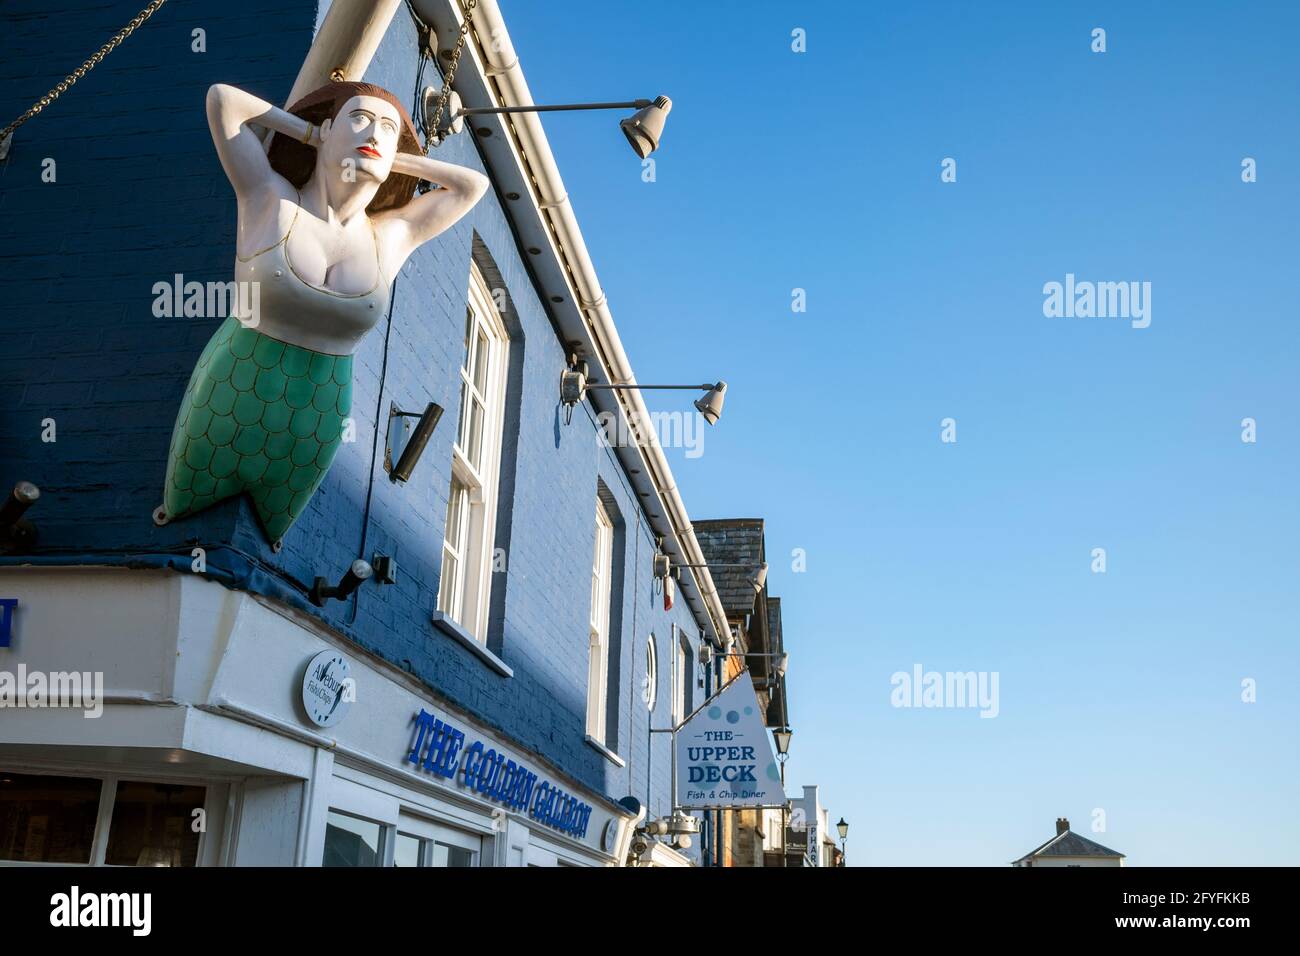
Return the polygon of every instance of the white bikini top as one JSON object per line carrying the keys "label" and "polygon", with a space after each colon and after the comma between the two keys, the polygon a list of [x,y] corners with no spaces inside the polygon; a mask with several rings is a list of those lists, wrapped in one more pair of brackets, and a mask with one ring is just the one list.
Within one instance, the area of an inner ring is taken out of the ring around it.
{"label": "white bikini top", "polygon": [[288,231],[278,242],[247,257],[237,256],[235,275],[239,283],[256,283],[239,292],[237,318],[256,331],[283,342],[326,354],[351,355],[366,334],[384,315],[388,307],[389,287],[384,280],[379,258],[378,240],[370,224],[376,255],[376,283],[369,291],[358,294],[338,293],[310,284],[295,271],[287,251],[289,238],[298,216],[301,194]]}

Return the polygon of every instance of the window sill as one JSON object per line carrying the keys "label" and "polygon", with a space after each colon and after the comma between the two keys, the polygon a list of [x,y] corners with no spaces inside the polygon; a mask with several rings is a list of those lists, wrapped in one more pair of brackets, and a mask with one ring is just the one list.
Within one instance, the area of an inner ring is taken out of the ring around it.
{"label": "window sill", "polygon": [[597,739],[587,734],[584,738],[586,743],[606,758],[617,766],[621,768],[626,766],[625,761],[617,754],[598,741]]}
{"label": "window sill", "polygon": [[433,626],[455,640],[479,657],[487,666],[502,676],[508,678],[513,677],[513,670],[505,663],[459,624],[440,611],[434,611],[431,617]]}

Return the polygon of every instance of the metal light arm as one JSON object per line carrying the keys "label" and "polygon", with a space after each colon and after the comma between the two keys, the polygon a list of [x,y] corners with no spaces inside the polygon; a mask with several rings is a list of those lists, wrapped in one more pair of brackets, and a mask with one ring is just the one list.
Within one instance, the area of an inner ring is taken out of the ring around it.
{"label": "metal light arm", "polygon": [[638,99],[629,101],[608,102],[585,104],[534,105],[526,106],[463,108],[456,112],[455,116],[470,116],[488,114],[509,114],[535,112],[573,111],[588,110],[619,109],[633,108],[642,109],[651,106],[654,101],[649,99]]}
{"label": "metal light arm", "polygon": [[716,387],[716,383],[706,383],[698,385],[675,384],[671,385],[617,384],[593,384],[589,383],[584,385],[584,389],[588,390],[597,389],[628,390],[662,390],[666,389],[689,390],[702,390],[707,391]]}

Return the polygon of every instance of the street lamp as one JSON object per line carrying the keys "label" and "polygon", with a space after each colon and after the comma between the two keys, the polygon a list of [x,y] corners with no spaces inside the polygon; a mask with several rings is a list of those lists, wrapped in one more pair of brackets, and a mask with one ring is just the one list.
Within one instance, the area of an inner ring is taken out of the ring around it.
{"label": "street lamp", "polygon": [[787,758],[792,735],[792,731],[788,726],[774,729],[773,734],[778,753],[778,757],[784,764],[784,758]]}
{"label": "street lamp", "polygon": [[840,835],[841,843],[842,862],[846,860],[846,842],[849,825],[845,819],[841,817],[837,824],[837,829]]}
{"label": "street lamp", "polygon": [[788,850],[789,812],[789,800],[785,790],[785,765],[789,755],[788,751],[793,731],[787,726],[773,729],[773,735],[777,750],[777,757],[779,765],[782,790],[781,868],[787,867]]}

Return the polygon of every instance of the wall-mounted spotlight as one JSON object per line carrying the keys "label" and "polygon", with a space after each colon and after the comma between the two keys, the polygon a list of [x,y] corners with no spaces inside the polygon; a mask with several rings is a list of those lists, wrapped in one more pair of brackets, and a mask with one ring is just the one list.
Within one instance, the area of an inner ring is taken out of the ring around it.
{"label": "wall-mounted spotlight", "polygon": [[326,601],[331,599],[344,600],[351,596],[362,583],[373,576],[374,572],[370,564],[364,560],[358,559],[352,562],[348,570],[336,586],[329,586],[326,578],[317,576],[309,595],[310,602],[319,607],[323,607]]}
{"label": "wall-mounted spotlight", "polygon": [[[672,568],[705,568],[709,569],[726,568],[742,568],[747,570],[746,581],[757,593],[761,591],[765,584],[769,566],[765,562],[757,565],[745,563],[716,563],[694,564],[686,563],[672,564],[665,555],[656,555],[654,567],[656,576],[665,578]],[[669,570],[663,570],[666,562]]]}
{"label": "wall-mounted spotlight", "polygon": [[789,656],[786,652],[776,654],[762,653],[736,653],[726,652],[719,655],[721,657],[758,658],[771,659],[773,662],[770,668],[771,674],[767,679],[766,686],[770,687],[775,686],[776,682],[784,679],[788,670]]}
{"label": "wall-mounted spotlight", "polygon": [[571,420],[571,411],[582,399],[586,391],[595,389],[626,390],[702,390],[708,394],[693,403],[709,425],[716,424],[721,415],[727,384],[723,381],[693,385],[601,384],[588,382],[586,364],[579,362],[575,366],[561,371],[561,399],[567,410],[566,421]]}
{"label": "wall-mounted spotlight", "polygon": [[690,835],[700,833],[700,820],[678,808],[674,808],[670,816],[648,821],[641,829],[648,835],[669,837],[683,847],[690,847]]}
{"label": "wall-mounted spotlight", "polygon": [[35,544],[37,537],[36,527],[22,515],[40,498],[40,489],[34,484],[27,481],[19,481],[14,487],[11,493],[0,508],[0,554],[30,550]]}
{"label": "wall-mounted spotlight", "polygon": [[[438,423],[444,411],[442,407],[430,401],[422,413],[400,411],[394,403],[391,407],[390,412],[384,466],[390,474],[390,479],[396,482],[406,482],[410,477]],[[413,427],[410,419],[419,419]]]}
{"label": "wall-mounted spotlight", "polygon": [[427,86],[422,95],[422,108],[425,128],[431,131],[435,143],[440,143],[463,128],[463,117],[480,115],[621,109],[636,109],[635,114],[620,121],[620,127],[632,148],[642,160],[659,147],[667,117],[672,107],[671,100],[662,94],[654,99],[578,104],[462,108],[459,96],[453,91],[449,94],[447,103],[435,129],[435,115],[442,90]]}
{"label": "wall-mounted spotlight", "polygon": [[716,424],[721,415],[727,386],[725,382],[720,381],[710,388],[705,396],[695,401],[695,406],[710,425]]}

